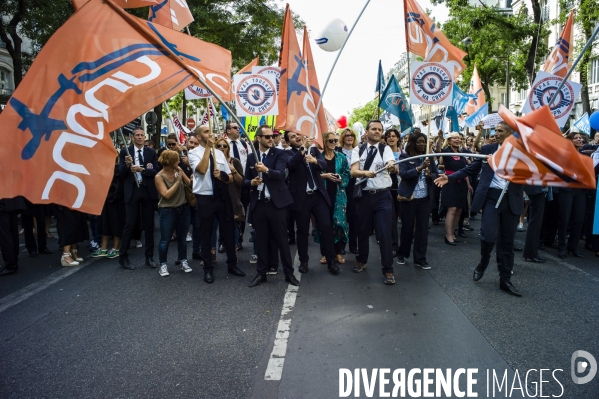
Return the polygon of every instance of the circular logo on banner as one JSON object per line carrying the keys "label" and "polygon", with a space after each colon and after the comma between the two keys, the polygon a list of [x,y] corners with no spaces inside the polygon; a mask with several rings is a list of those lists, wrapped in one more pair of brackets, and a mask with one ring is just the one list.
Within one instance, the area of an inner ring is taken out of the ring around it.
{"label": "circular logo on banner", "polygon": [[203,98],[207,98],[212,97],[212,95],[209,91],[204,88],[203,88],[199,86],[191,85],[187,87],[191,93],[199,97]]}
{"label": "circular logo on banner", "polygon": [[277,87],[277,91],[279,90],[280,82],[280,68],[278,67],[272,67],[268,66],[270,67],[264,67],[258,70],[256,74],[265,74],[274,76],[276,81]]}
{"label": "circular logo on banner", "polygon": [[276,89],[271,82],[260,75],[253,74],[243,78],[237,86],[236,99],[237,103],[246,113],[253,115],[266,115],[276,105]]}
{"label": "circular logo on banner", "polygon": [[452,81],[450,73],[443,65],[436,63],[426,63],[417,68],[413,75],[412,83],[412,92],[422,103],[434,105],[442,102],[447,99],[451,92],[451,85]]}
{"label": "circular logo on banner", "polygon": [[[538,81],[532,88],[532,94],[530,95],[528,100],[531,110],[534,111],[545,105],[548,105],[551,98],[555,93],[562,80],[562,78],[555,76],[550,76]],[[556,119],[563,117],[569,114],[574,104],[574,89],[567,81],[558,94],[550,107],[551,110]]]}

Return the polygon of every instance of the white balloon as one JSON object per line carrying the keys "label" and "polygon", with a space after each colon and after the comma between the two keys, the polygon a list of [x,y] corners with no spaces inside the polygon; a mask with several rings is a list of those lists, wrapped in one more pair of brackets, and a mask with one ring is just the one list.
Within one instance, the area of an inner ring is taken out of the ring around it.
{"label": "white balloon", "polygon": [[355,132],[358,137],[358,140],[360,140],[362,135],[363,135],[365,129],[364,128],[363,124],[360,122],[355,122],[352,126],[353,131]]}
{"label": "white balloon", "polygon": [[328,24],[320,33],[316,38],[316,42],[322,50],[329,52],[334,52],[339,50],[342,46],[348,35],[348,29],[345,23],[341,20],[337,18],[328,23]]}

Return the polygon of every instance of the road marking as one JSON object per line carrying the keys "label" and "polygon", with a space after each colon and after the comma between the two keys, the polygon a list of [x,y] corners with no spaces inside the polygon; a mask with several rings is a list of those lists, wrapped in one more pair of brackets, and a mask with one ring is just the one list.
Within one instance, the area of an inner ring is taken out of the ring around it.
{"label": "road marking", "polygon": [[47,277],[2,298],[0,298],[0,313],[1,313],[25,300],[49,287],[76,272],[81,270],[92,262],[87,261],[85,264],[73,267],[66,267],[54,273]]}
{"label": "road marking", "polygon": [[[295,304],[299,287],[293,286],[289,284],[285,294],[284,301],[273,347],[266,370],[264,380],[271,380],[280,381],[282,376],[283,369],[292,319],[293,311]],[[296,269],[295,275],[298,281],[301,281],[301,274]],[[294,265],[299,265],[299,259],[297,253],[294,261]]]}

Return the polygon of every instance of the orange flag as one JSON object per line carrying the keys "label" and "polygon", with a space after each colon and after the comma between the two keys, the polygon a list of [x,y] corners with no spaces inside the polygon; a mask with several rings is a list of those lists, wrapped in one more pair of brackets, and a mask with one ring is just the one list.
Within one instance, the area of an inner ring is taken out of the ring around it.
{"label": "orange flag", "polygon": [[[160,0],[113,0],[117,5],[123,8],[138,8],[150,6],[155,5],[160,3]],[[72,0],[75,10],[79,9],[84,5],[90,1],[88,0]]]}
{"label": "orange flag", "polygon": [[148,21],[162,25],[178,31],[182,31],[189,24],[194,21],[193,17],[185,0],[162,0],[156,5],[150,7]]}
{"label": "orange flag", "polygon": [[172,96],[202,76],[218,91],[230,87],[231,54],[228,50],[167,28],[136,18],[123,10],[110,0],[91,0],[58,29],[42,49],[0,116],[0,197],[7,198],[22,195],[37,204],[57,203],[86,213],[100,214],[112,179],[116,152],[110,133]]}
{"label": "orange flag", "polygon": [[489,164],[499,176],[513,183],[529,185],[595,189],[596,184],[592,159],[578,152],[571,141],[563,137],[557,124],[548,106],[543,107],[523,117],[519,118],[501,104],[498,113],[508,125],[516,132],[506,139],[498,150],[489,160]]}
{"label": "orange flag", "polygon": [[259,57],[257,57],[247,65],[238,71],[236,74],[247,74],[252,72],[252,68],[259,65]]}
{"label": "orange flag", "polygon": [[561,35],[556,44],[542,68],[543,71],[556,75],[563,78],[565,77],[571,65],[571,59],[573,54],[574,40],[574,31],[572,27],[574,19],[574,9],[570,14]]}
{"label": "orange flag", "polygon": [[478,73],[476,65],[475,65],[471,79],[468,94],[472,94],[477,96],[477,99],[470,99],[467,104],[465,108],[465,112],[471,115],[486,103],[485,96],[479,74]]}
{"label": "orange flag", "polygon": [[407,50],[424,58],[424,61],[447,63],[453,68],[454,77],[459,76],[462,71],[466,67],[462,60],[467,53],[454,46],[430,18],[415,0],[404,0],[404,5],[406,32]]}
{"label": "orange flag", "polygon": [[[320,100],[321,96],[318,80],[312,54],[308,31],[304,25],[303,50],[303,60],[308,72],[308,78],[309,94],[311,94],[314,111],[311,115],[314,115],[317,105]],[[316,124],[314,128],[313,135],[315,141],[322,145],[322,133],[329,131],[324,105],[322,103],[318,113]]]}

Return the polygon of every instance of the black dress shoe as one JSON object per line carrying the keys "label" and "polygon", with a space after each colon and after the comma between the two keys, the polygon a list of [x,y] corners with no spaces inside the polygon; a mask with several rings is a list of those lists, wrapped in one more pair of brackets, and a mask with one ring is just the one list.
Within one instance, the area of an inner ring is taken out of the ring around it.
{"label": "black dress shoe", "polygon": [[523,251],[523,248],[521,247],[514,246],[514,251],[520,252]]}
{"label": "black dress shoe", "polygon": [[37,258],[38,256],[38,252],[36,251],[31,251],[30,253],[29,251],[29,256],[33,258]]}
{"label": "black dress shoe", "polygon": [[340,269],[334,260],[330,262],[328,262],[328,269],[332,274],[337,275],[340,273]]}
{"label": "black dress shoe", "polygon": [[567,256],[567,255],[565,251],[561,251],[561,249],[558,254],[558,255],[561,259],[565,259]]}
{"label": "black dress shoe", "polygon": [[278,270],[277,267],[270,267],[268,273],[267,271],[267,275],[276,275],[278,274]]}
{"label": "black dress shoe", "polygon": [[214,282],[214,278],[212,273],[210,272],[206,272],[204,278],[204,282],[209,283],[207,284],[212,284]]}
{"label": "black dress shoe", "polygon": [[243,246],[242,243],[239,243],[236,247],[236,251],[241,251],[243,250]]}
{"label": "black dress shoe", "polygon": [[246,274],[237,267],[232,268],[228,269],[228,273],[232,274],[236,276],[242,277],[246,276],[244,275]]}
{"label": "black dress shoe", "polygon": [[218,250],[219,253],[223,253],[225,252],[225,248],[224,245],[219,245]]}
{"label": "black dress shoe", "polygon": [[202,260],[202,257],[200,253],[194,252],[192,254],[192,259],[198,260]]}
{"label": "black dress shoe", "polygon": [[130,270],[134,270],[136,268],[130,262],[128,258],[122,258],[124,259],[119,259],[119,263],[122,268]]}
{"label": "black dress shoe", "polygon": [[257,275],[251,282],[248,286],[249,288],[254,287],[266,282],[267,282],[267,276]]}
{"label": "black dress shoe", "polygon": [[483,277],[484,273],[485,270],[480,268],[477,266],[474,271],[473,276],[473,281],[478,281]]}
{"label": "black dress shoe", "polygon": [[6,276],[13,275],[17,273],[17,268],[5,268],[0,272],[0,276]]}
{"label": "black dress shoe", "polygon": [[148,267],[153,268],[157,268],[158,266],[158,264],[154,261],[153,257],[147,257],[145,263]]}
{"label": "black dress shoe", "polygon": [[445,243],[452,246],[456,246],[457,245],[455,241],[453,242],[449,241],[445,236]]}
{"label": "black dress shoe", "polygon": [[53,252],[47,248],[44,248],[39,251],[39,254],[52,254]]}
{"label": "black dress shoe", "polygon": [[359,254],[359,252],[357,248],[350,248],[349,251],[354,254]]}
{"label": "black dress shoe", "polygon": [[467,238],[466,234],[463,232],[458,232],[458,236],[463,238]]}
{"label": "black dress shoe", "polygon": [[535,257],[533,258],[525,258],[526,263],[527,262],[538,263],[545,263],[547,262],[543,259],[539,257]]}
{"label": "black dress shoe", "polygon": [[341,255],[345,255],[346,253],[345,249],[341,249],[340,253]]}
{"label": "black dress shoe", "polygon": [[523,296],[519,293],[519,292],[513,285],[510,281],[503,281],[505,282],[500,282],[500,289],[507,292],[511,295],[519,297]]}
{"label": "black dress shoe", "polygon": [[308,272],[308,262],[301,262],[298,271],[303,274]]}
{"label": "black dress shoe", "polygon": [[581,254],[577,252],[571,250],[567,250],[568,254],[570,253],[575,257],[580,258],[584,258],[584,255]]}
{"label": "black dress shoe", "polygon": [[544,244],[543,243],[539,243],[538,245],[538,249],[541,250],[545,250],[546,248]]}
{"label": "black dress shoe", "polygon": [[286,275],[285,277],[285,281],[289,283],[291,285],[295,286],[299,286],[300,284],[298,280],[296,279],[294,275]]}

